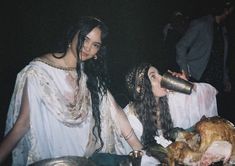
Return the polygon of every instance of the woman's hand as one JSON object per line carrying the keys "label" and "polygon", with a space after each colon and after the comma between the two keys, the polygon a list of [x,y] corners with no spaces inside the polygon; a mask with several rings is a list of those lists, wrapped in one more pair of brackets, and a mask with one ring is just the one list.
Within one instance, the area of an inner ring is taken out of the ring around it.
{"label": "woman's hand", "polygon": [[188,80],[188,76],[187,76],[186,72],[182,71],[181,73],[177,72],[174,72],[170,70],[167,71],[172,74],[172,75],[180,78],[186,80]]}

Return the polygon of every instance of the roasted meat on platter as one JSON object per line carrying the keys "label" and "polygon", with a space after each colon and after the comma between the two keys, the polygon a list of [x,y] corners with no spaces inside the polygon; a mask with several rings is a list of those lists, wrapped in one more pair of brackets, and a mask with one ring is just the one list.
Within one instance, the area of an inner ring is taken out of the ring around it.
{"label": "roasted meat on platter", "polygon": [[169,165],[174,166],[175,162],[186,165],[195,165],[206,166],[223,160],[224,165],[227,163],[233,164],[235,160],[235,128],[233,124],[229,121],[223,118],[215,116],[217,117],[212,117],[208,118],[204,117],[198,122],[194,125],[194,130],[189,132],[187,131],[182,131],[178,132],[176,140],[167,147]]}
{"label": "roasted meat on platter", "polygon": [[182,165],[201,166],[218,165],[219,162],[219,165],[234,165],[235,161],[235,128],[233,124],[229,121],[223,118],[217,116],[215,117],[209,117],[211,118],[204,117],[198,122],[188,130],[184,130],[180,128],[176,128],[168,133],[171,137],[164,136],[166,138],[174,141],[165,148],[158,144],[152,145],[146,150],[147,154],[151,155],[157,158],[162,162],[169,166]]}

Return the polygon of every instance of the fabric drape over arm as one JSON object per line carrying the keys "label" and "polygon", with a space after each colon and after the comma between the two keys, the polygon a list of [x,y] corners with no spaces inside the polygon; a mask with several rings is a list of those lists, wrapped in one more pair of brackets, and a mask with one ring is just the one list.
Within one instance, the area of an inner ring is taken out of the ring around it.
{"label": "fabric drape over arm", "polygon": [[170,111],[172,118],[174,126],[175,127],[181,127],[185,129],[190,127],[200,120],[202,116],[210,117],[218,115],[217,108],[216,98],[217,90],[209,84],[205,83],[194,83],[195,89],[193,90],[191,95],[186,95],[181,93],[173,92],[168,95],[168,100]]}
{"label": "fabric drape over arm", "polygon": [[[124,154],[122,153],[123,149],[122,145],[120,142],[120,138],[121,138],[129,144],[132,148],[137,150],[142,148],[142,146],[135,134],[131,135],[131,137],[127,140],[124,139],[125,135],[126,136],[133,130],[131,125],[130,124],[126,115],[122,108],[118,105],[113,97],[109,91],[107,94],[107,98],[104,98],[103,101],[107,104],[102,103],[103,107],[101,109],[103,113],[106,108],[106,110],[108,109],[109,110],[105,112],[110,112],[110,118],[106,118],[109,116],[102,115],[102,121],[103,125],[102,126],[103,132],[108,131],[110,130],[106,129],[106,130],[104,129],[111,125],[113,130],[112,132],[114,133],[114,140],[115,150],[117,153],[118,154]],[[110,135],[111,134],[105,133],[102,134],[106,136]]]}
{"label": "fabric drape over arm", "polygon": [[[143,127],[141,123],[134,113],[134,112],[133,108],[131,104],[129,104],[124,108],[124,112],[125,112],[129,122],[132,127],[135,134],[140,141],[141,139],[141,138],[143,131]],[[118,154],[127,155],[133,150],[126,140],[125,141],[124,137],[119,137],[117,142],[119,147],[118,152]]]}
{"label": "fabric drape over arm", "polygon": [[[65,78],[70,74],[69,72],[57,69],[37,61],[33,61],[20,72],[17,78],[8,113],[6,128],[6,133],[8,133],[13,126],[19,115],[21,103],[21,99],[23,92],[23,88],[26,84],[27,80],[27,88],[30,112],[30,130],[21,140],[17,145],[13,151],[13,163],[24,166],[43,159],[64,156],[68,155],[83,156],[86,150],[90,126],[91,112],[87,106],[87,115],[82,118],[75,118],[74,120],[69,111],[69,97],[74,90]],[[64,88],[57,88],[62,86]]]}

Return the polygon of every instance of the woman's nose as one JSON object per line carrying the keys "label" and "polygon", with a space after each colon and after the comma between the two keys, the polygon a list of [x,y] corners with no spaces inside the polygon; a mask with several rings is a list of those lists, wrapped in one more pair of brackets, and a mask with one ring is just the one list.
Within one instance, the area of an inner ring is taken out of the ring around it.
{"label": "woman's nose", "polygon": [[85,51],[90,51],[91,47],[91,44],[86,42],[85,44],[84,42],[84,47]]}

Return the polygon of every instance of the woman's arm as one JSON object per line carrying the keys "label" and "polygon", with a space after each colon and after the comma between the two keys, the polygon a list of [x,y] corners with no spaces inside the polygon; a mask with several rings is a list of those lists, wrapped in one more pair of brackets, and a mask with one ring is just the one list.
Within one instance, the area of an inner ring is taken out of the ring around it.
{"label": "woman's arm", "polygon": [[27,92],[27,84],[26,84],[23,91],[22,99],[19,117],[18,118],[16,121],[16,122],[13,127],[4,138],[0,145],[0,164],[3,162],[15,147],[17,144],[26,133],[29,129],[30,124],[29,121],[29,104]]}
{"label": "woman's arm", "polygon": [[130,124],[126,115],[122,108],[118,105],[112,95],[108,92],[110,94],[108,94],[110,101],[112,105],[115,109],[117,114],[115,121],[116,121],[118,126],[120,129],[122,135],[134,151],[135,150],[141,150],[143,147],[139,140],[135,134],[133,129]]}
{"label": "woman's arm", "polygon": [[134,150],[141,150],[143,147],[139,140],[138,139],[136,135],[127,118],[126,115],[123,110],[120,110],[120,112],[118,117],[119,123],[120,121],[120,126],[121,132],[124,138],[132,148]]}

